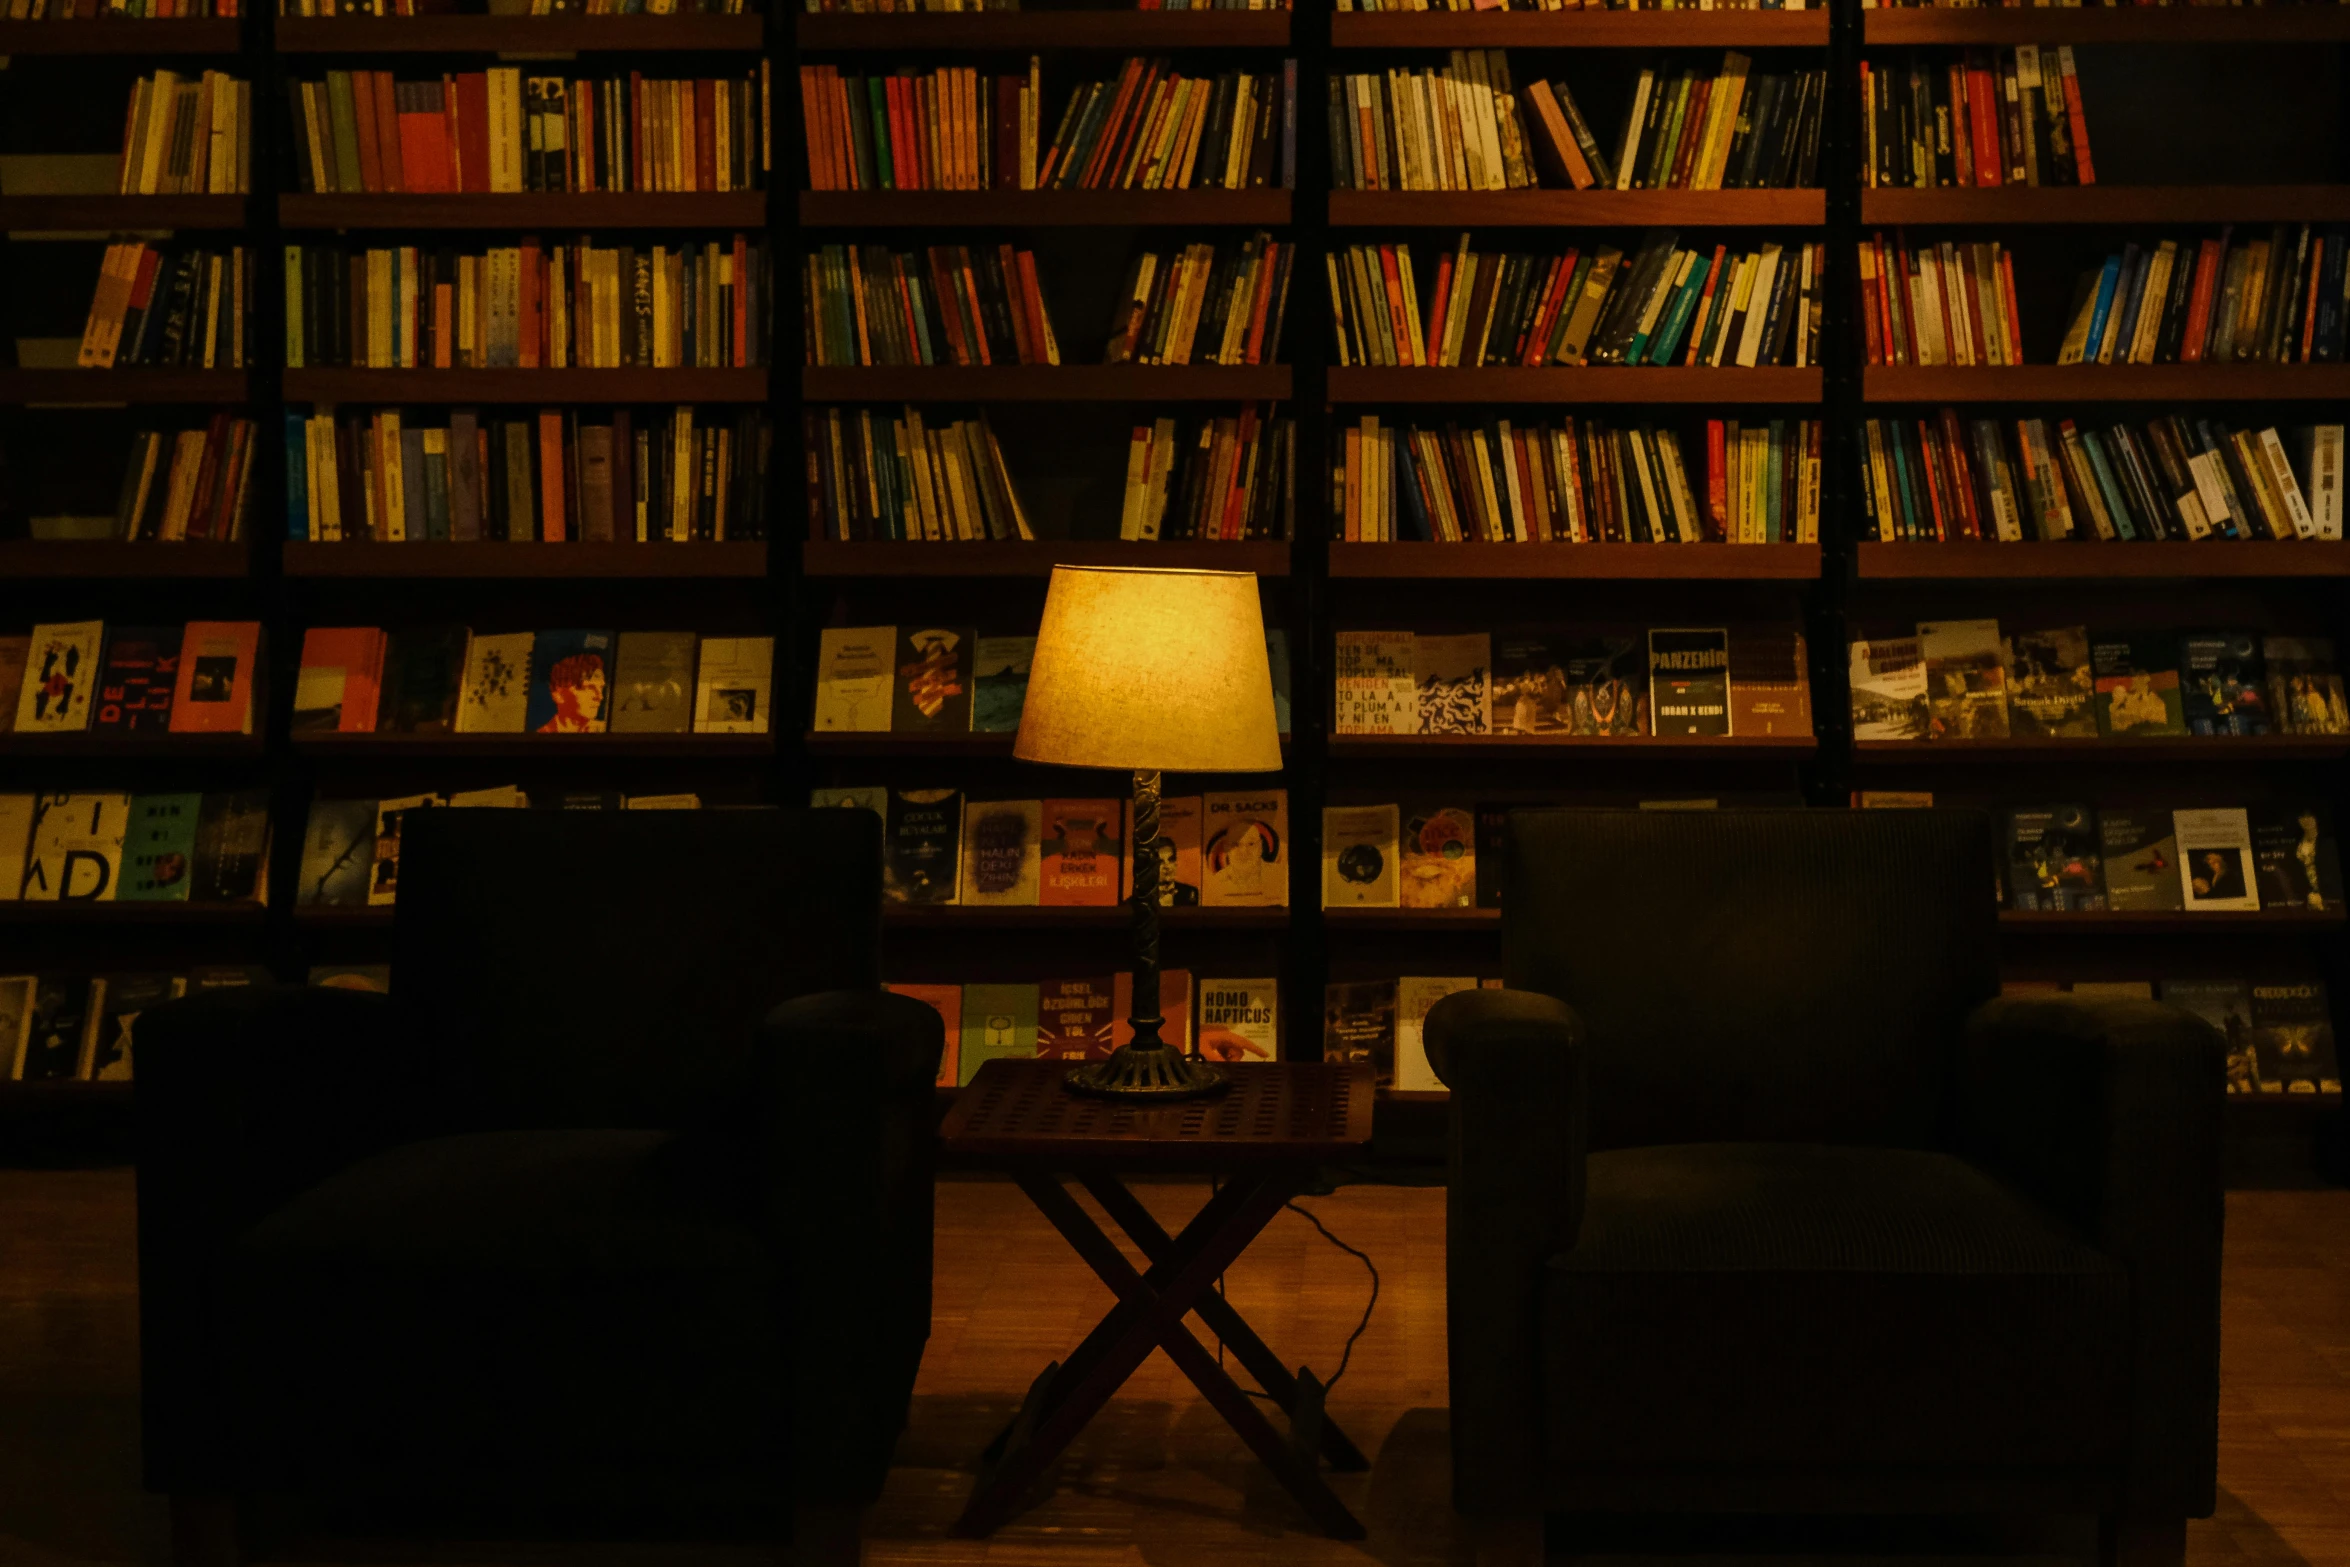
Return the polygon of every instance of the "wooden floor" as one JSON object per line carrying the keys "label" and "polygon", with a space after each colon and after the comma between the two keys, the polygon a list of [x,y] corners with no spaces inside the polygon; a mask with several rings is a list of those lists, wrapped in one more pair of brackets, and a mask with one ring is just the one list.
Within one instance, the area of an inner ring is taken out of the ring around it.
{"label": "wooden floor", "polygon": [[[1071,1346],[1105,1307],[1105,1292],[1010,1186],[955,1180],[941,1189],[936,1323],[899,1464],[875,1519],[870,1559],[881,1567],[1219,1567],[1458,1564],[1465,1560],[1446,1502],[1442,1191],[1360,1186],[1308,1202],[1339,1236],[1371,1253],[1383,1274],[1379,1308],[1331,1402],[1332,1413],[1375,1459],[1372,1473],[1335,1482],[1371,1529],[1367,1543],[1324,1542],[1165,1359],[1155,1355],[1064,1463],[1056,1492],[989,1543],[954,1540],[947,1531],[971,1483],[973,1457],[1037,1370]],[[135,1278],[130,1180],[123,1171],[0,1172],[0,1567],[102,1567],[163,1561],[160,1510],[138,1490]],[[2350,1192],[2239,1193],[2229,1201],[2220,1511],[2189,1532],[2194,1567],[2350,1567]],[[1778,1564],[1931,1556],[1935,1561],[2080,1562],[2088,1537],[2075,1524],[1822,1534],[1732,1529],[1689,1538],[1649,1526],[1576,1540],[1581,1563]],[[1229,1277],[1229,1294],[1280,1354],[1328,1376],[1368,1294],[1363,1266],[1284,1213]],[[616,1552],[565,1547],[389,1546],[340,1541],[292,1549],[290,1561],[453,1564],[753,1561],[755,1552],[673,1548]],[[1147,1189],[1163,1219],[1188,1213],[1205,1189],[1175,1185]]]}

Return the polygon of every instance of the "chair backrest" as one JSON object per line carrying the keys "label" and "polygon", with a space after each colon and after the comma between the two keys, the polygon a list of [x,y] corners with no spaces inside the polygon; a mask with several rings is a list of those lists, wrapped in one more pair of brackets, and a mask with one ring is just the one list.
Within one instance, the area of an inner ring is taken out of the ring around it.
{"label": "chair backrest", "polygon": [[1749,1140],[1934,1147],[1957,1039],[1966,1011],[1998,992],[1993,833],[1983,813],[1946,810],[1725,809],[1714,811],[1539,809],[1511,813],[1504,918],[1506,983],[1558,997],[1579,1011],[1587,1031],[1590,1147]]}
{"label": "chair backrest", "polygon": [[880,825],[870,812],[832,810],[553,811],[442,809],[409,813],[404,822],[391,989],[404,1036],[429,1055],[425,1068],[450,1127],[676,1127],[701,1118],[749,1085],[753,1028],[774,1004],[818,990],[871,988],[880,984]]}

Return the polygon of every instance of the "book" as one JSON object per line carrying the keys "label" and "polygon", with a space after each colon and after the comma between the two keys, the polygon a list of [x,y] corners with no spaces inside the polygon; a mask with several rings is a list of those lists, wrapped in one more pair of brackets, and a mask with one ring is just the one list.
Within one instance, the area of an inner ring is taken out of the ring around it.
{"label": "book", "polygon": [[79,733],[88,727],[96,681],[104,626],[99,621],[33,626],[14,716],[15,733]]}
{"label": "book", "polygon": [[688,631],[626,631],[619,633],[613,663],[608,728],[612,733],[685,733],[691,731],[695,686],[697,637]]}
{"label": "book", "polygon": [[2097,811],[2097,829],[2108,908],[2118,911],[2177,910],[2183,907],[2178,864],[2178,849],[2170,810],[2106,806]]}
{"label": "book", "polygon": [[1120,900],[1123,839],[1122,818],[1123,802],[1112,799],[1048,799],[1042,802],[1038,903],[1047,906],[1115,906]]}
{"label": "book", "polygon": [[967,1085],[982,1065],[992,1059],[1027,1059],[1037,1057],[1040,1020],[1040,987],[1035,984],[974,984],[963,987],[962,1040],[958,1055],[958,1085]]}
{"label": "book", "polygon": [[1478,870],[1475,820],[1469,811],[1458,807],[1405,807],[1401,814],[1397,876],[1397,901],[1399,907],[1419,909],[1476,907]]}
{"label": "book", "polygon": [[1271,684],[1277,733],[1287,737],[1292,731],[1291,689],[1292,685],[1288,640],[1284,628],[1267,629],[1266,640],[1269,679]]}
{"label": "book", "polygon": [[2014,632],[2004,644],[2009,723],[2014,736],[2032,738],[2093,738],[2097,737],[2096,694],[2087,629],[2081,625]]}
{"label": "book", "polygon": [[1436,1003],[1450,994],[1479,988],[1475,977],[1432,977],[1407,975],[1396,980],[1394,1088],[1404,1091],[1442,1091],[1445,1086],[1436,1075],[1426,1053],[1424,1033],[1427,1015]]}
{"label": "book", "polygon": [[39,797],[30,793],[0,793],[0,899],[20,898],[28,867],[31,831],[36,816]]}
{"label": "book", "polygon": [[1921,622],[1918,627],[1920,651],[1925,663],[1928,740],[1984,740],[2008,738],[2010,732],[2003,649],[1997,621],[1977,620]]}
{"label": "book", "polygon": [[2320,804],[2271,804],[2250,808],[2247,813],[2258,895],[2261,908],[2323,912],[2343,907],[2339,853],[2329,814]]}
{"label": "book", "polygon": [[1411,734],[1419,732],[1414,676],[1414,636],[1411,632],[1343,631],[1336,633],[1334,650],[1335,692],[1333,732],[1340,734]]}
{"label": "book", "polygon": [[944,1040],[935,1086],[945,1088],[957,1086],[962,1028],[963,987],[950,984],[920,984],[892,983],[884,987],[894,993],[926,1004],[940,1015]]}
{"label": "book", "polygon": [[170,727],[180,662],[182,628],[109,627],[106,634],[104,660],[98,681],[89,728],[95,732],[166,732]]}
{"label": "book", "polygon": [[24,687],[27,662],[30,655],[32,639],[29,635],[0,635],[0,733],[13,732],[20,699]]}
{"label": "book", "polygon": [[2160,1000],[2188,1011],[2215,1027],[2225,1040],[2227,1092],[2232,1095],[2256,1093],[2260,1088],[2256,1051],[2253,1046],[2250,988],[2241,980],[2176,979],[2159,981],[2158,992]]}
{"label": "book", "polygon": [[39,977],[34,975],[0,975],[0,1080],[13,1081],[22,1078],[28,1035],[36,1010]]}
{"label": "book", "polygon": [[2257,735],[2271,732],[2261,635],[2248,630],[2189,633],[2180,640],[2180,681],[2182,710],[2189,733],[2197,735]]}
{"label": "book", "polygon": [[373,831],[373,849],[369,864],[366,904],[376,907],[393,906],[397,900],[399,862],[406,817],[410,812],[437,807],[445,803],[441,795],[427,793],[378,800]]}
{"label": "book", "polygon": [[886,732],[890,727],[894,661],[897,639],[896,627],[825,628],[820,631],[813,726],[819,732]]}
{"label": "book", "polygon": [[1035,1053],[1040,1058],[1080,1060],[1107,1058],[1111,1050],[1112,1022],[1115,1014],[1115,978],[1111,974],[1094,977],[1044,980],[1038,987]]}
{"label": "book", "polygon": [[120,901],[189,902],[194,879],[194,852],[204,797],[199,793],[141,794],[132,798],[122,853],[122,880],[116,895]]}
{"label": "book", "polygon": [[435,735],[455,733],[469,651],[469,634],[464,627],[441,625],[396,630],[387,634],[377,733]]}
{"label": "book", "polygon": [[131,795],[114,793],[75,793],[35,795],[28,833],[25,866],[17,895],[28,901],[112,902],[118,897],[125,841],[130,824]]}
{"label": "book", "polygon": [[1324,808],[1322,815],[1322,907],[1397,907],[1398,806],[1384,805]]}
{"label": "book", "polygon": [[1524,735],[1574,732],[1577,714],[1569,694],[1568,678],[1561,666],[1561,639],[1547,628],[1510,629],[1493,634],[1490,697],[1491,726],[1494,733]]}
{"label": "book", "polygon": [[962,854],[963,801],[958,789],[895,789],[890,790],[884,842],[884,899],[888,902],[937,905],[958,903]]}
{"label": "book", "polygon": [[2270,636],[2263,639],[2263,661],[2268,673],[2272,709],[2279,728],[2285,733],[2329,735],[2350,734],[2350,701],[2345,700],[2343,680],[2335,664],[2334,644],[2330,638]]}
{"label": "book", "polygon": [[1285,907],[1290,903],[1286,790],[1274,789],[1205,794],[1202,798],[1201,841],[1201,903],[1207,907]]}
{"label": "book", "polygon": [[[1161,907],[1199,907],[1203,883],[1201,849],[1203,802],[1200,796],[1168,796],[1161,799],[1158,835],[1153,850],[1158,867],[1157,900]],[[1133,840],[1133,814],[1130,800],[1123,812],[1127,842]],[[1132,885],[1122,885],[1122,896],[1132,896]]]}
{"label": "book", "polygon": [[178,680],[168,727],[175,733],[253,733],[254,693],[262,631],[258,622],[189,622],[179,649]]}
{"label": "book", "polygon": [[[1161,1039],[1186,1056],[1192,1053],[1192,975],[1183,969],[1162,969],[1160,975]],[[1112,1051],[1131,1043],[1133,1036],[1133,972],[1121,971],[1113,976],[1109,1046]]]}
{"label": "book", "polygon": [[1202,978],[1198,985],[1198,1051],[1203,1059],[1220,1062],[1274,1061],[1279,1059],[1279,986],[1275,978]]}
{"label": "book", "polygon": [[2186,734],[2176,638],[2164,633],[2100,634],[2092,638],[2091,653],[2099,731],[2106,737],[2180,736]]}
{"label": "book", "polygon": [[818,809],[861,809],[869,811],[879,820],[886,822],[888,791],[883,785],[813,788],[810,793],[810,807]]}
{"label": "book", "polygon": [[524,732],[529,706],[529,683],[535,632],[517,632],[493,635],[473,634],[468,641],[456,726],[457,732],[465,734],[516,734]]}
{"label": "book", "polygon": [[377,730],[384,665],[389,641],[382,630],[371,627],[311,627],[304,636],[291,722],[294,731],[372,733]]}
{"label": "book", "polygon": [[525,732],[543,734],[597,734],[605,732],[608,718],[607,702],[611,680],[614,638],[612,632],[593,630],[547,630],[536,633],[530,650],[530,674],[523,725]]}
{"label": "book", "polygon": [[2338,1094],[2343,1090],[2326,985],[2315,979],[2292,983],[2253,983],[2250,988],[2251,1031],[2261,1093],[2269,1094]]}
{"label": "book", "polygon": [[774,658],[773,637],[706,637],[699,643],[693,730],[697,734],[720,733],[761,734],[772,732],[771,696]]}
{"label": "book", "polygon": [[87,1035],[88,1051],[80,1076],[89,1081],[132,1081],[135,1077],[135,1027],[141,1015],[151,1007],[184,995],[189,985],[185,976],[161,973],[103,975],[92,981],[89,1005],[91,1020]]}
{"label": "book", "polygon": [[974,642],[971,726],[974,733],[1016,733],[1024,706],[1035,639],[1031,636],[978,636]]}
{"label": "book", "polygon": [[1637,635],[1599,634],[1570,639],[1556,645],[1561,661],[1542,672],[1543,690],[1540,700],[1547,703],[1554,688],[1563,704],[1566,729],[1574,734],[1612,736],[1652,733],[1651,697],[1642,640]]}
{"label": "book", "polygon": [[966,804],[962,836],[961,903],[968,906],[1037,906],[1040,892],[1040,802],[1033,800],[975,801]]}
{"label": "book", "polygon": [[1648,634],[1648,662],[1653,732],[1661,736],[1727,736],[1730,732],[1727,629],[1652,629]]}
{"label": "book", "polygon": [[1325,986],[1322,1058],[1324,1062],[1372,1065],[1378,1087],[1394,1087],[1397,1009],[1397,984],[1391,980],[1335,982]]}
{"label": "book", "polygon": [[1730,734],[1740,736],[1810,736],[1814,732],[1810,702],[1810,685],[1805,638],[1800,631],[1790,627],[1739,627],[1730,633],[1727,670],[1730,698]]}
{"label": "book", "polygon": [[88,1009],[91,981],[84,976],[43,974],[34,981],[12,1074],[19,1081],[55,1081],[75,1079],[84,1065],[86,1036],[91,1019]]}
{"label": "book", "polygon": [[193,850],[191,901],[207,903],[230,902],[266,902],[271,825],[269,789],[259,788],[203,795]]}
{"label": "book", "polygon": [[2247,813],[2241,808],[2174,810],[2173,819],[2180,869],[2182,907],[2189,912],[2221,911],[2252,912],[2260,908]]}
{"label": "book", "polygon": [[1491,634],[1481,632],[1452,635],[1414,635],[1411,666],[1416,714],[1416,733],[1428,735],[1483,735],[1492,732],[1490,675]]}
{"label": "book", "polygon": [[1856,640],[1850,646],[1849,682],[1853,736],[1856,741],[1918,741],[1928,738],[1928,710],[1925,666],[1920,641],[1915,636]]}
{"label": "book", "polygon": [[2061,804],[2018,808],[2007,813],[2008,871],[2008,907],[2023,912],[2075,912],[2099,910],[2106,907],[2099,834],[2095,813],[2085,805]]}
{"label": "book", "polygon": [[969,630],[937,628],[899,628],[894,652],[895,670],[889,728],[895,733],[966,733],[971,730],[974,633]]}
{"label": "book", "polygon": [[377,801],[370,799],[313,800],[306,823],[297,888],[297,903],[302,906],[333,907],[365,907],[372,873]]}

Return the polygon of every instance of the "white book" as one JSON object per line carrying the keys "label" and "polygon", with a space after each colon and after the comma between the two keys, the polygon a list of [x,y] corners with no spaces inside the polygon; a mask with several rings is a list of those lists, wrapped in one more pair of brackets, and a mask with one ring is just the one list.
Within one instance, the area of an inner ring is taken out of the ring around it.
{"label": "white book", "polygon": [[19,895],[27,901],[115,902],[132,796],[118,793],[41,794],[35,798]]}
{"label": "white book", "polygon": [[1334,734],[1413,734],[1419,732],[1414,680],[1414,634],[1410,632],[1340,631],[1335,636],[1335,677]]}
{"label": "white book", "polygon": [[1397,863],[1399,848],[1399,807],[1392,804],[1325,808],[1322,817],[1321,900],[1323,908],[1392,907],[1398,906]]}
{"label": "white book", "polygon": [[1762,248],[1748,296],[1748,308],[1736,361],[1740,367],[1755,367],[1758,363],[1769,304],[1783,252],[1778,244],[1765,244]]}
{"label": "white book", "polygon": [[64,733],[85,731],[89,724],[92,696],[99,680],[103,625],[101,621],[34,625],[18,694],[13,727],[17,733]]}
{"label": "white book", "polygon": [[772,637],[725,638],[705,637],[700,645],[694,724],[695,733],[768,733],[771,729],[771,689],[774,649]]}
{"label": "white book", "polygon": [[1425,1024],[1428,1013],[1438,1001],[1451,994],[1477,989],[1480,983],[1473,977],[1403,976],[1397,982],[1395,1088],[1400,1091],[1443,1091],[1445,1086],[1431,1067],[1425,1048]]}
{"label": "white book", "polygon": [[896,626],[852,628],[826,628],[821,631],[815,695],[814,729],[828,732],[886,732],[890,728],[893,660],[897,637]]}
{"label": "white book", "polygon": [[2247,812],[2241,808],[2172,811],[2184,907],[2189,912],[2253,912],[2260,907]]}
{"label": "white book", "polygon": [[528,631],[490,635],[469,635],[456,720],[458,734],[518,734],[524,731],[534,633]]}
{"label": "white book", "polygon": [[2306,503],[2278,432],[2273,426],[2260,430],[2258,437],[2259,448],[2297,538],[2309,539],[2319,537],[2315,519]]}

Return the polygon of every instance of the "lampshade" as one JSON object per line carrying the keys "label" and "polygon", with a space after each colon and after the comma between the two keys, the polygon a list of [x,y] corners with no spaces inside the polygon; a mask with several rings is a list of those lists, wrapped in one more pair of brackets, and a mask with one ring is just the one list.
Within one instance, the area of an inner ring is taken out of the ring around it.
{"label": "lampshade", "polygon": [[1256,772],[1279,770],[1281,757],[1256,577],[1244,572],[1059,566],[1052,573],[1013,754],[1022,760],[1127,771]]}

